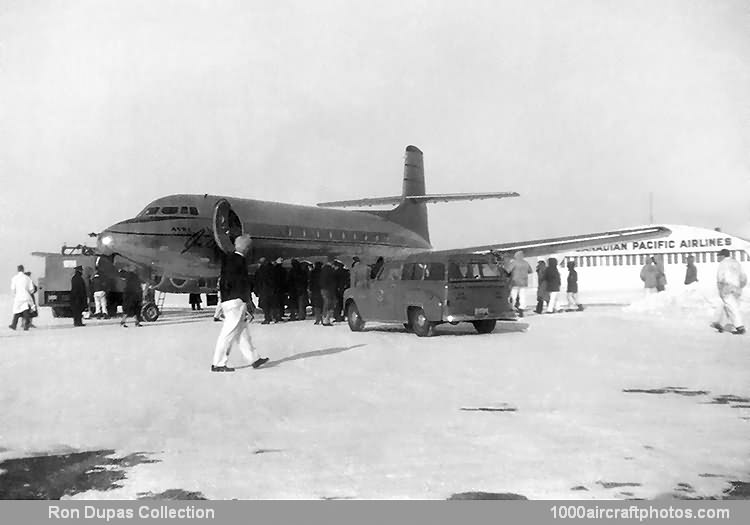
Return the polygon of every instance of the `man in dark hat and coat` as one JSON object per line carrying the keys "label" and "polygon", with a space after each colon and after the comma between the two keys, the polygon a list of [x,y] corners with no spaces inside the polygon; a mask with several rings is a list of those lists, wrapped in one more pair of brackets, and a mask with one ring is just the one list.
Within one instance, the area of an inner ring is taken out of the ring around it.
{"label": "man in dark hat and coat", "polygon": [[87,309],[88,305],[87,295],[85,282],[82,276],[83,267],[79,265],[75,267],[74,273],[71,280],[70,305],[73,317],[74,326],[85,326],[82,321],[82,314]]}

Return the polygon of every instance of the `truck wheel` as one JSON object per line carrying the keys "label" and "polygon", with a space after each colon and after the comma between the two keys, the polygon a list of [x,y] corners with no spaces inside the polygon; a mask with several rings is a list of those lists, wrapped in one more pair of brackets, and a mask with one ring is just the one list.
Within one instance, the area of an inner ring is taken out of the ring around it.
{"label": "truck wheel", "polygon": [[365,325],[365,322],[362,318],[354,301],[350,301],[347,306],[346,312],[347,316],[348,323],[350,330],[354,332],[358,332],[362,331]]}
{"label": "truck wheel", "polygon": [[429,337],[434,335],[434,323],[427,319],[422,308],[414,308],[410,310],[410,324],[415,334],[420,337]]}
{"label": "truck wheel", "polygon": [[495,328],[496,324],[496,320],[492,319],[493,320],[480,320],[472,322],[477,332],[481,334],[491,333]]}
{"label": "truck wheel", "polygon": [[153,322],[157,320],[160,313],[158,308],[155,303],[149,302],[144,305],[141,310],[141,315],[144,320],[148,322]]}

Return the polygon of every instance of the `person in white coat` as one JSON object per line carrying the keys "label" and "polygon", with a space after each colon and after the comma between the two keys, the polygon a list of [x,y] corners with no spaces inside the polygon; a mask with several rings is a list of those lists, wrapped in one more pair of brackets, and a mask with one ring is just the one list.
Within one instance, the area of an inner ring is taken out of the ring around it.
{"label": "person in white coat", "polygon": [[23,318],[22,326],[24,330],[28,330],[31,324],[31,311],[35,306],[33,295],[35,287],[30,277],[24,273],[24,268],[22,264],[17,267],[18,273],[11,279],[11,290],[13,297],[13,316],[11,324],[9,326],[12,330],[16,330],[19,318]]}
{"label": "person in white coat", "polygon": [[722,304],[717,308],[715,319],[711,326],[720,332],[724,331],[725,324],[731,324],[734,328],[731,333],[738,335],[745,334],[745,329],[739,307],[739,303],[743,288],[747,285],[747,277],[739,262],[732,258],[728,249],[722,249],[718,254],[719,264],[717,272],[717,287]]}

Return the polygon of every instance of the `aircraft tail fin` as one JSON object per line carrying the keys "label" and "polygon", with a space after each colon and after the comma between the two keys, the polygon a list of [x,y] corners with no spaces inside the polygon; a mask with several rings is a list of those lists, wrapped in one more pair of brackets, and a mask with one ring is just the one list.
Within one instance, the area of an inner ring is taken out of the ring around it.
{"label": "aircraft tail fin", "polygon": [[422,151],[415,146],[409,144],[406,148],[402,189],[402,194],[398,196],[381,197],[352,200],[317,203],[321,207],[352,207],[386,205],[395,205],[394,209],[386,211],[374,211],[369,213],[377,214],[418,234],[429,243],[429,233],[426,203],[479,200],[495,198],[518,197],[519,193],[511,192],[426,194]]}
{"label": "aircraft tail fin", "polygon": [[406,146],[401,201],[395,209],[381,213],[384,217],[418,234],[429,243],[430,242],[427,210],[426,203],[418,199],[408,199],[414,197],[426,196],[424,175],[423,154],[421,150],[414,145]]}

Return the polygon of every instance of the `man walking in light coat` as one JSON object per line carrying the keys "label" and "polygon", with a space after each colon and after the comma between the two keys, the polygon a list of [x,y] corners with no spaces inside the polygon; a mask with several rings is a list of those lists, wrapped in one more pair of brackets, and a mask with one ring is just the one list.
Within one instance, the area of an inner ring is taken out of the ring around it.
{"label": "man walking in light coat", "polygon": [[747,277],[739,262],[730,257],[730,253],[727,249],[723,249],[718,252],[719,265],[717,272],[717,286],[722,303],[717,309],[715,321],[710,325],[720,332],[724,331],[725,322],[734,326],[732,333],[738,335],[746,333],[741,315],[739,303],[743,288],[747,283]]}
{"label": "man walking in light coat", "polygon": [[524,259],[524,252],[519,250],[515,254],[510,266],[511,280],[511,290],[509,299],[514,308],[517,300],[518,304],[517,312],[519,316],[523,318],[523,313],[526,308],[526,290],[528,286],[528,276],[532,273],[532,269],[528,262]]}
{"label": "man walking in light coat", "polygon": [[11,280],[11,290],[13,297],[13,307],[12,311],[13,315],[12,321],[8,328],[16,330],[19,318],[23,318],[23,330],[28,330],[31,324],[31,310],[35,305],[32,294],[34,293],[35,287],[30,277],[24,273],[24,267],[18,264],[17,268],[18,272]]}
{"label": "man walking in light coat", "polygon": [[268,358],[259,357],[251,338],[246,317],[248,313],[247,306],[250,302],[250,297],[252,289],[247,267],[246,255],[250,249],[251,243],[251,237],[245,234],[235,240],[235,252],[226,256],[223,262],[220,277],[220,286],[221,306],[224,316],[223,326],[217,340],[211,370],[215,372],[233,372],[235,368],[227,366],[228,357],[232,347],[237,344],[241,353],[251,363],[253,368],[258,368],[267,362]]}

